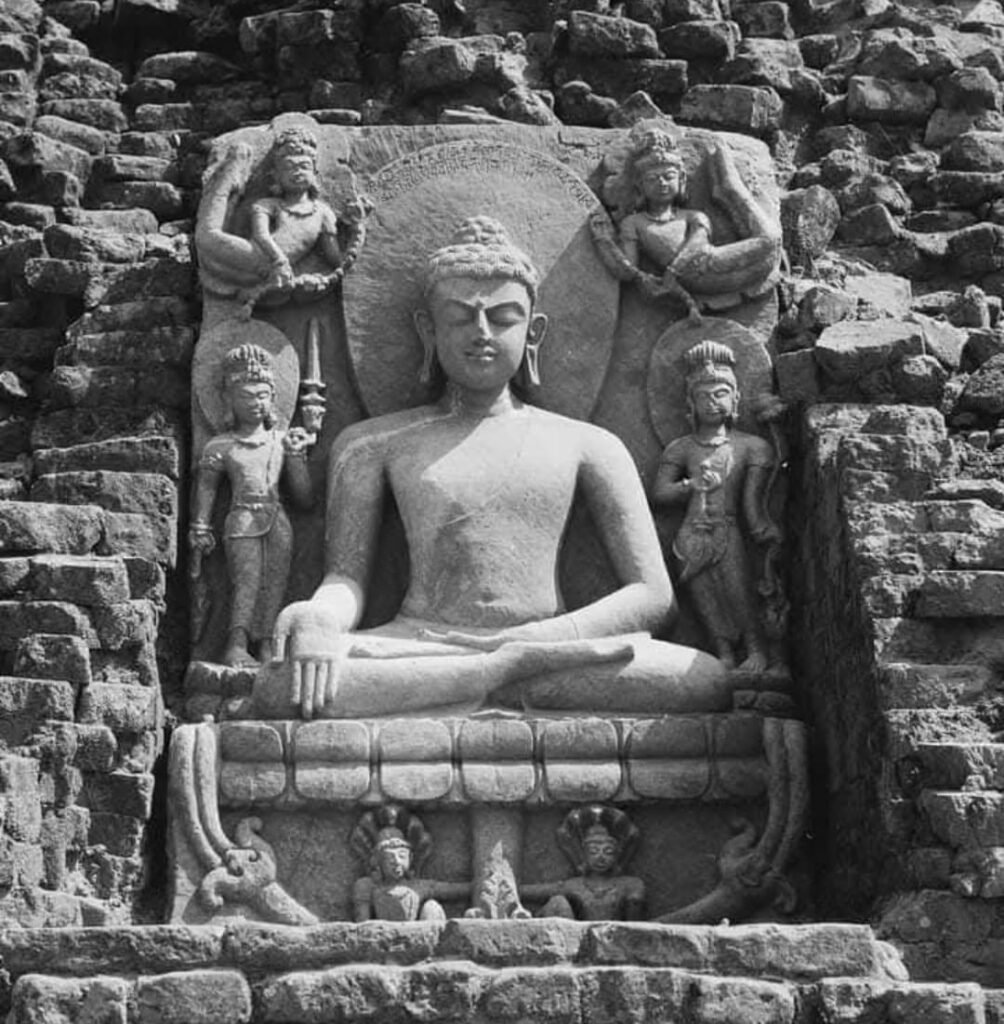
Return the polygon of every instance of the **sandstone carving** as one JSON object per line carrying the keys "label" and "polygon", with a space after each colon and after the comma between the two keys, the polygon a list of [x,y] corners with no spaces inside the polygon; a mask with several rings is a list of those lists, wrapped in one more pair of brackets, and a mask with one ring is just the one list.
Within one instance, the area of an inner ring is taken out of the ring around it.
{"label": "sandstone carving", "polygon": [[350,844],[368,874],[356,880],[352,897],[355,921],[374,919],[396,921],[445,920],[446,914],[439,899],[466,898],[471,888],[468,884],[440,882],[420,877],[420,873],[431,852],[432,839],[419,818],[400,806],[386,805],[364,814],[353,831]]}
{"label": "sandstone carving", "polygon": [[597,245],[613,275],[622,281],[633,282],[653,301],[667,300],[683,308],[692,320],[699,319],[702,307],[726,308],[770,289],[775,282],[781,255],[781,229],[778,217],[761,206],[741,176],[726,144],[716,138],[710,143],[700,170],[710,178],[709,197],[727,217],[738,240],[716,243],[708,211],[683,206],[688,177],[676,137],[658,122],[641,122],[633,129],[621,172],[607,181],[604,192],[613,208],[617,228],[615,236],[605,218],[597,216],[591,222]]}
{"label": "sandstone carving", "polygon": [[[343,213],[347,240],[344,252],[339,241],[339,219],[330,205],[318,197],[317,139],[309,129],[294,124],[277,134],[266,158],[265,183],[270,193],[251,202],[243,218],[234,217],[235,207],[248,184],[252,168],[252,150],[244,143],[225,150],[221,160],[206,171],[196,233],[202,283],[208,292],[223,297],[236,297],[244,304],[247,315],[256,303],[271,305],[315,299],[334,288],[354,262],[363,243],[367,204],[361,198],[348,203]],[[234,221],[244,221],[242,232]]]}
{"label": "sandstone carving", "polygon": [[633,855],[640,840],[640,832],[623,811],[609,806],[590,805],[569,811],[557,832],[557,840],[576,873],[575,877],[553,885],[526,886],[523,890],[524,897],[549,897],[537,915],[543,917],[552,916],[585,920],[640,920],[644,918],[645,886],[642,879],[621,874]]}
{"label": "sandstone carving", "polygon": [[292,552],[292,532],[280,496],[280,481],[284,482],[293,500],[305,505],[311,501],[311,489],[305,463],[309,437],[301,427],[282,432],[274,426],[275,379],[268,351],[252,344],[232,348],[223,359],[223,388],[233,428],[209,440],[199,460],[189,544],[192,551],[191,573],[198,580],[203,557],[214,550],[216,539],[211,521],[213,508],[222,480],[230,482],[231,501],[222,534],[231,589],[229,621],[223,663],[233,666],[256,664],[248,645],[257,643],[262,660],[270,659],[272,647],[272,628],[286,589]]}
{"label": "sandstone carving", "polygon": [[[779,551],[783,538],[767,507],[766,492],[778,457],[764,438],[733,429],[740,398],[733,351],[722,343],[705,340],[684,353],[687,399],[693,422],[693,433],[671,442],[663,452],[652,493],[655,505],[686,504],[686,512],[673,544],[673,554],[680,564],[679,581],[684,585],[721,661],[734,668],[740,646],[745,656],[739,668],[760,674],[768,667],[769,654],[763,622],[759,621],[760,600],[743,529],[755,545]],[[772,552],[764,556],[765,572],[771,572]]]}

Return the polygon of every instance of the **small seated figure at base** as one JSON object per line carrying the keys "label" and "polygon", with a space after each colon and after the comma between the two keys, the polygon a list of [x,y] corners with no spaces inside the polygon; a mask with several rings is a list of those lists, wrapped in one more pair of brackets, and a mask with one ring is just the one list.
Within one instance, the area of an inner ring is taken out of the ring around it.
{"label": "small seated figure at base", "polygon": [[704,341],[685,353],[687,400],[694,426],[693,433],[670,442],[663,453],[653,488],[653,503],[658,506],[687,503],[686,513],[672,547],[681,567],[679,580],[689,594],[720,660],[731,668],[736,666],[738,645],[745,646],[745,659],[739,667],[745,672],[762,673],[769,667],[767,643],[759,616],[754,577],[741,524],[745,522],[751,541],[760,545],[780,545],[782,534],[767,512],[765,494],[776,455],[765,439],[732,428],[740,397],[734,369],[735,357],[726,344]]}
{"label": "small seated figure at base", "polygon": [[352,896],[354,920],[360,922],[372,919],[394,921],[441,921],[447,918],[439,899],[469,898],[470,884],[441,882],[415,877],[431,852],[432,840],[421,821],[407,810],[396,805],[386,805],[363,815],[352,834],[350,844],[357,857],[371,872],[355,881]]}
{"label": "small seated figure at base", "polygon": [[528,900],[550,897],[535,917],[555,917],[592,921],[603,920],[640,920],[644,919],[645,887],[641,878],[619,874],[637,848],[641,835],[624,812],[608,806],[589,806],[570,811],[558,831],[558,842],[577,873],[576,877],[560,882],[521,886],[521,895]]}
{"label": "small seated figure at base", "polygon": [[250,653],[249,644],[259,640],[262,661],[271,659],[273,625],[283,599],[289,574],[292,548],[292,528],[281,501],[280,482],[284,482],[297,505],[306,506],[312,501],[311,486],[306,463],[308,438],[300,427],[282,433],[273,426],[274,378],[270,354],[256,345],[241,345],[229,351],[223,359],[224,391],[230,403],[233,429],[208,441],[199,460],[189,542],[192,553],[192,576],[200,576],[202,559],[214,550],[216,542],[210,518],[223,477],[229,481],[232,501],[223,527],[223,542],[231,588],[229,626],[223,663],[232,667],[257,666],[258,662]]}
{"label": "small seated figure at base", "polygon": [[[547,319],[533,310],[539,276],[527,256],[511,243],[500,223],[476,217],[462,225],[454,242],[431,256],[426,278],[427,307],[415,316],[426,353],[426,372],[443,381],[443,396],[437,403],[363,421],[344,430],[332,448],[328,477],[326,575],[312,598],[285,608],[276,623],[277,661],[259,671],[250,701],[230,713],[242,717],[367,717],[436,709],[437,713],[469,712],[511,683],[504,697],[522,707],[599,712],[722,711],[732,708],[732,686],[719,660],[691,648],[651,639],[674,616],[674,597],[635,462],[621,441],[601,428],[535,408],[521,398],[538,380],[538,353]],[[566,609],[556,567],[575,500],[588,505],[618,580],[610,593],[574,611]],[[395,619],[371,630],[357,631],[371,577],[383,510],[391,497],[400,513],[409,550],[410,586]]]}

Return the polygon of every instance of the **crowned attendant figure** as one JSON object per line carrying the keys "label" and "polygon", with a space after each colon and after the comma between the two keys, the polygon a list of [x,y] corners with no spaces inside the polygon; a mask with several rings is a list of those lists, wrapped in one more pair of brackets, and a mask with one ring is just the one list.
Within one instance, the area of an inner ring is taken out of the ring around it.
{"label": "crowned attendant figure", "polygon": [[223,359],[223,389],[230,409],[232,429],[209,440],[198,463],[189,545],[198,564],[217,544],[211,522],[213,507],[223,478],[229,481],[232,501],[223,527],[223,541],[230,582],[230,614],[224,663],[231,666],[257,665],[248,645],[259,641],[261,658],[268,661],[272,652],[272,629],[284,595],[290,569],[292,530],[281,501],[280,482],[284,482],[297,505],[309,505],[312,497],[306,462],[308,443],[304,430],[295,427],[284,433],[273,426],[275,384],[270,355],[256,345],[241,345],[230,350]]}
{"label": "crowned attendant figure", "polygon": [[765,494],[775,456],[772,446],[760,437],[734,429],[740,395],[734,368],[735,358],[730,347],[706,340],[684,353],[687,400],[694,428],[692,433],[670,443],[663,452],[652,493],[655,505],[687,504],[684,518],[672,548],[680,563],[679,581],[686,589],[721,661],[734,668],[740,643],[746,650],[741,669],[762,673],[768,666],[767,645],[758,616],[753,574],[742,524],[755,544],[767,545],[780,542],[780,531],[767,512]]}

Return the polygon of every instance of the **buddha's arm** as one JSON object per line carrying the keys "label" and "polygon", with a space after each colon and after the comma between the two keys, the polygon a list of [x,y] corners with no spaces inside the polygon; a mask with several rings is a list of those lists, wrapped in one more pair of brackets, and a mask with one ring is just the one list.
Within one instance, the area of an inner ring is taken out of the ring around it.
{"label": "buddha's arm", "polygon": [[638,472],[624,445],[612,435],[598,429],[590,434],[580,467],[579,482],[621,585],[619,590],[572,613],[579,637],[596,637],[657,629],[665,624],[675,611],[674,596],[651,515]]}

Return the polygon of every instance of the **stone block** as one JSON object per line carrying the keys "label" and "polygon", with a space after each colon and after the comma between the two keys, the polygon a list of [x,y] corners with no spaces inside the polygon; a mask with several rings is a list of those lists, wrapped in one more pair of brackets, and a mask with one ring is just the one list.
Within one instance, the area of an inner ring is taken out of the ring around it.
{"label": "stone block", "polygon": [[0,601],[0,650],[15,650],[23,638],[29,635],[41,633],[67,634],[81,637],[90,645],[97,646],[97,636],[85,612],[71,603],[52,601]]}
{"label": "stone block", "polygon": [[1004,846],[1004,793],[989,791],[960,792],[925,790],[920,797],[920,805],[933,832],[941,842],[967,849],[978,847]]}
{"label": "stone block", "polygon": [[137,979],[135,998],[138,1024],[245,1024],[250,1020],[252,1007],[250,986],[242,974],[234,970],[193,970]]}
{"label": "stone block", "polygon": [[929,1021],[933,1024],[985,1024],[986,1017],[983,991],[978,984],[912,984],[908,986],[897,986],[889,994],[887,1010],[891,1024],[911,1024],[915,1021]]}
{"label": "stone block", "polygon": [[176,484],[169,477],[138,472],[86,471],[82,470],[44,475],[35,480],[31,492],[32,500],[40,502],[56,502],[72,505],[97,505],[111,512],[137,513],[149,516],[176,517],[178,512],[178,496]]}
{"label": "stone block", "polygon": [[148,601],[138,600],[131,600],[112,605],[104,605],[95,607],[92,612],[92,618],[100,645],[106,650],[120,650],[124,647],[152,645],[155,641],[158,617],[157,608]]}
{"label": "stone block", "polygon": [[765,134],[779,126],[783,106],[780,96],[772,88],[746,85],[698,85],[690,88],[682,99],[679,114],[679,121],[719,130],[745,131],[755,135]]}
{"label": "stone block", "polygon": [[878,695],[883,708],[944,708],[974,703],[996,688],[996,677],[988,667],[976,665],[950,665],[895,663],[884,664],[877,675]]}
{"label": "stone block", "polygon": [[58,364],[147,366],[152,363],[189,367],[194,346],[194,330],[188,327],[170,328],[149,327],[145,332],[137,329],[89,335],[77,334],[73,341],[57,350],[56,359]]}
{"label": "stone block", "polygon": [[63,220],[67,223],[75,226],[100,230],[153,234],[159,231],[158,221],[151,211],[143,209],[111,210],[87,210],[73,208],[62,211]]}
{"label": "stone block", "polygon": [[86,777],[81,802],[93,812],[115,813],[145,821],[149,819],[153,795],[154,779],[153,774],[122,771],[114,771]]}
{"label": "stone block", "polygon": [[186,208],[185,197],[177,187],[167,182],[146,180],[134,181],[106,181],[99,187],[98,196],[101,202],[118,206],[135,207],[150,210],[161,221],[178,219],[183,216]]}
{"label": "stone block", "polygon": [[104,131],[120,133],[128,129],[128,120],[120,103],[110,99],[94,98],[69,99],[62,98],[43,102],[40,107],[41,116],[52,115],[83,123]]}
{"label": "stone block", "polygon": [[165,133],[174,131],[197,130],[201,128],[202,113],[194,104],[186,102],[179,103],[155,104],[142,104],[136,108],[133,118],[133,126],[137,131],[147,133]]}
{"label": "stone block", "polygon": [[572,11],[569,21],[569,47],[572,54],[579,57],[616,58],[656,58],[660,56],[658,38],[650,25],[624,18],[615,18],[582,10]]}
{"label": "stone block", "polygon": [[948,265],[953,266],[960,276],[978,277],[1004,269],[1004,226],[990,223],[980,223],[967,228],[963,228],[949,236],[946,257]]}
{"label": "stone block", "polygon": [[138,557],[171,567],[175,564],[177,545],[177,522],[172,518],[151,516],[135,513],[107,513],[104,521],[105,525],[104,540],[110,554]]}
{"label": "stone block", "polygon": [[20,557],[9,557],[0,559],[0,598],[17,596],[25,592],[30,576],[30,562],[28,558]]}
{"label": "stone block", "polygon": [[[0,757],[0,804],[3,808],[4,833],[8,839],[18,843],[37,844],[41,837],[42,819],[40,785],[40,764],[37,758],[5,754]],[[4,680],[0,680],[0,697],[7,705],[0,726],[9,735],[15,735],[11,728],[13,714],[17,713],[16,701],[14,707],[7,699],[10,695]]]}
{"label": "stone block", "polygon": [[694,1024],[735,1024],[740,1021],[744,1024],[791,1024],[795,1019],[796,1005],[794,991],[788,986],[771,982],[729,978],[696,977],[691,980],[689,1015]]}
{"label": "stone block", "polygon": [[737,8],[734,15],[744,37],[762,37],[789,40],[794,36],[789,17],[789,5],[781,0],[761,0],[761,2],[745,3]]}
{"label": "stone block", "polygon": [[105,151],[107,141],[105,133],[99,129],[60,117],[52,115],[44,115],[37,118],[32,126],[34,131],[59,143],[72,146],[92,156],[101,156]]}
{"label": "stone block", "polygon": [[20,171],[68,171],[82,181],[87,181],[91,170],[92,158],[90,154],[75,144],[58,140],[38,131],[20,133],[5,140],[0,148],[4,160],[15,175]]}
{"label": "stone block", "polygon": [[332,1020],[335,1006],[342,1020],[348,1022],[377,1021],[402,1005],[406,990],[406,979],[402,968],[372,964],[358,964],[313,972],[302,971],[269,978],[257,993],[256,1007],[266,1020],[280,1020],[289,1024],[327,1024]]}
{"label": "stone block", "polygon": [[82,692],[77,713],[77,721],[87,725],[105,725],[116,733],[138,733],[159,728],[162,717],[162,710],[158,692],[152,688],[103,683],[93,683]]}
{"label": "stone block", "polygon": [[180,454],[177,442],[172,437],[153,436],[116,438],[64,448],[48,448],[35,450],[33,457],[36,471],[40,476],[77,471],[96,471],[133,472],[166,476],[174,481],[178,479]]}
{"label": "stone block", "polygon": [[880,30],[868,34],[856,69],[861,76],[875,76],[890,81],[901,80],[931,82],[963,67],[963,59],[949,38],[937,36],[932,37],[903,33],[897,30]]}
{"label": "stone block", "polygon": [[124,565],[120,559],[92,556],[62,554],[58,555],[40,555],[32,558],[31,594],[38,600],[60,600],[86,606],[101,605],[129,600],[128,580]]}
{"label": "stone block", "polygon": [[1000,110],[1002,103],[1002,87],[986,67],[965,67],[937,80],[936,87],[940,104],[948,110],[974,112],[988,110]]}
{"label": "stone block", "polygon": [[6,556],[16,554],[32,554],[46,552],[84,554],[91,552],[100,541],[104,528],[104,516],[102,510],[93,505],[64,506],[48,504],[44,505],[28,502],[0,502],[0,553]]}
{"label": "stone block", "polygon": [[677,23],[659,33],[659,45],[665,57],[687,60],[730,60],[734,55],[741,36],[739,26],[733,21],[694,21]]}
{"label": "stone block", "polygon": [[859,75],[854,75],[848,81],[847,103],[848,113],[851,118],[888,124],[925,124],[936,106],[936,95],[933,87],[924,82],[893,81],[881,78]]}
{"label": "stone block", "polygon": [[971,131],[958,136],[943,152],[941,158],[941,167],[945,170],[983,172],[1000,171],[1004,170],[1004,133],[1000,132]]}
{"label": "stone block", "polygon": [[167,79],[184,85],[205,84],[217,84],[230,81],[241,76],[241,69],[234,64],[212,53],[203,51],[175,51],[177,52],[159,53],[145,59],[137,70],[136,77]]}
{"label": "stone block", "polygon": [[131,983],[123,978],[98,976],[86,979],[69,978],[27,973],[18,979],[11,994],[11,1024],[126,1024]]}
{"label": "stone block", "polygon": [[906,357],[923,354],[925,350],[923,333],[919,325],[899,320],[889,319],[877,321],[844,321],[827,327],[821,334],[814,349],[817,362],[823,371],[832,379],[838,381],[855,381],[874,371]]}
{"label": "stone block", "polygon": [[140,234],[127,234],[123,232],[99,230],[64,224],[55,224],[44,230],[43,239],[47,254],[55,259],[96,263],[104,262],[117,263],[127,263],[142,260],[145,252],[145,236]]}
{"label": "stone block", "polygon": [[969,411],[984,416],[996,418],[1004,412],[1004,354],[992,356],[988,359],[972,373],[966,382],[958,403],[958,410]]}
{"label": "stone block", "polygon": [[913,613],[917,618],[960,618],[1004,616],[1004,572],[990,571],[946,571],[928,573],[920,584]]}
{"label": "stone block", "polygon": [[141,181],[165,181],[172,166],[171,160],[153,156],[146,156],[116,153],[99,158],[94,165],[94,171],[103,181],[110,182]]}
{"label": "stone block", "polygon": [[0,677],[0,738],[9,747],[18,746],[31,737],[46,720],[72,721],[74,716],[75,689],[67,682],[48,680]]}
{"label": "stone block", "polygon": [[590,926],[584,923],[553,918],[497,921],[458,918],[447,921],[436,949],[436,957],[460,961],[467,960],[494,967],[525,965],[545,966],[574,963],[589,949]]}
{"label": "stone block", "polygon": [[13,665],[15,674],[23,677],[62,680],[74,684],[86,686],[91,680],[91,668],[89,650],[84,640],[76,636],[63,635],[35,634],[20,641],[15,649]]}

